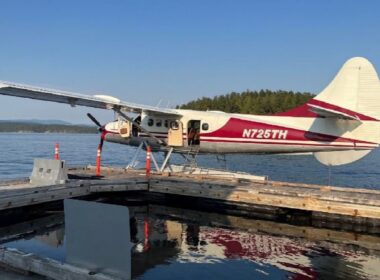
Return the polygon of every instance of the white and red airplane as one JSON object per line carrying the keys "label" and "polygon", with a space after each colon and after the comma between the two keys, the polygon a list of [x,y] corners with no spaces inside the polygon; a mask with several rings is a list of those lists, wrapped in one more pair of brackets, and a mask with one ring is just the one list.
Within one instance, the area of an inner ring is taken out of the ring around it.
{"label": "white and red airplane", "polygon": [[[90,96],[5,82],[0,82],[0,94],[69,104],[73,106],[84,106],[114,110],[120,116],[118,120],[102,126],[89,114],[90,118],[100,127],[102,144],[103,140],[127,145],[138,146],[145,142],[157,150],[168,151],[224,154],[233,153],[261,154],[274,153],[297,153],[312,152],[319,161],[326,165],[339,165],[353,162],[363,157],[380,144],[380,82],[373,65],[365,58],[356,57],[347,61],[330,84],[318,95],[310,100],[306,104],[283,113],[272,115],[258,115],[234,114],[217,111],[201,111],[161,108],[124,102],[114,97],[103,95]],[[138,117],[130,117],[125,113],[135,113]]]}

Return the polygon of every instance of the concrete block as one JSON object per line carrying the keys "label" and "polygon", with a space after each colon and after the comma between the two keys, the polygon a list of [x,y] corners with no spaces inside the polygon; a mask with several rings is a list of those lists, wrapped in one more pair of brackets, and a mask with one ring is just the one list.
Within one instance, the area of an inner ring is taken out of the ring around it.
{"label": "concrete block", "polygon": [[49,185],[64,184],[68,179],[65,161],[52,159],[47,159],[35,158],[34,163],[33,170],[30,179],[30,183],[34,185],[44,186]]}

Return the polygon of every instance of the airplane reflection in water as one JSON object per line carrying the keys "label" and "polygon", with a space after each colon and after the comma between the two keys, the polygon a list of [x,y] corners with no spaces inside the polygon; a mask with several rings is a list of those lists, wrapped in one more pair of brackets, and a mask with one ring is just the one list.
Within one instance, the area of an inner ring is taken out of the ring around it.
{"label": "airplane reflection in water", "polygon": [[[377,269],[380,265],[380,236],[353,234],[330,230],[295,226],[268,221],[256,220],[239,217],[154,205],[145,206],[129,206],[130,219],[129,223],[132,245],[132,254],[131,258],[132,278],[145,279],[175,279],[179,278],[186,279],[202,278],[215,279],[271,278],[310,279],[330,278],[361,279],[380,279],[380,273]],[[39,255],[42,250],[44,255],[61,260],[67,259],[67,252],[62,251],[64,239],[63,227],[46,234],[40,235],[31,240],[6,243],[5,246],[31,251]],[[114,231],[112,235],[107,237],[108,240],[119,240],[118,232]],[[93,248],[98,255],[102,253],[99,247]],[[117,258],[123,257],[118,253]],[[129,252],[124,252],[127,257]],[[99,220],[99,226],[103,221]]]}

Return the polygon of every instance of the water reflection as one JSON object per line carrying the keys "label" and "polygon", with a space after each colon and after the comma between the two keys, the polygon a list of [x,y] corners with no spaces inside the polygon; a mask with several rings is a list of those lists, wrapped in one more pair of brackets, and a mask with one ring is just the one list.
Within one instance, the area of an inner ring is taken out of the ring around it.
{"label": "water reflection", "polygon": [[[121,223],[127,224],[130,228],[132,278],[137,279],[232,279],[269,279],[380,279],[380,237],[374,235],[356,234],[332,230],[290,225],[246,218],[157,205],[129,205],[130,219],[116,219]],[[28,240],[25,239],[6,243],[6,246],[51,257],[64,262],[67,258],[68,240],[64,240],[63,227],[53,229]],[[121,225],[115,225],[113,230],[101,231],[106,243],[120,245],[116,228]],[[107,256],[111,262],[117,262],[121,254],[111,254]],[[98,226],[103,226],[100,217]],[[66,227],[66,237],[69,234]],[[6,240],[5,235],[0,238]]]}
{"label": "water reflection", "polygon": [[65,199],[64,204],[66,237],[65,241],[66,249],[66,256],[65,261],[70,264],[88,269],[92,274],[101,273],[123,279],[131,279],[131,250],[129,216],[129,212],[128,207],[101,203],[69,199]]}

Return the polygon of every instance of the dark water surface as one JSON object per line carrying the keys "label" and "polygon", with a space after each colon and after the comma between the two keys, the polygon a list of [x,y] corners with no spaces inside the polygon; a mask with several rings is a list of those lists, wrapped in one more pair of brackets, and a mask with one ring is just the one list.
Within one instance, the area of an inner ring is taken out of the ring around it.
{"label": "dark water surface", "polygon": [[[132,255],[127,251],[115,250],[115,254],[107,254],[107,261],[127,261],[130,265],[132,279],[380,279],[380,252],[374,249],[380,247],[376,243],[380,238],[357,235],[359,239],[374,239],[352,245],[343,232],[305,227],[301,229],[309,232],[308,239],[301,235],[299,226],[290,225],[241,217],[151,204],[147,205],[129,205],[130,221],[119,219],[118,226],[124,223],[131,226]],[[64,262],[73,258],[72,253],[67,252],[66,236],[71,233],[62,226],[28,238],[3,244],[8,247],[17,249]],[[98,242],[87,254],[100,256],[104,249],[100,243],[117,242],[116,246],[122,247],[123,236],[118,236],[118,231],[105,234],[101,228],[108,222],[99,217],[96,227],[100,228],[92,233],[100,232],[102,242]],[[87,240],[89,235],[83,236],[76,237]],[[330,239],[325,237],[330,234],[334,235]],[[86,219],[78,222],[87,223]],[[68,219],[79,219],[75,216]]]}
{"label": "dark water surface", "polygon": [[[133,279],[380,279],[380,236],[346,232],[260,220],[228,214],[211,213],[201,209],[187,209],[176,206],[167,206],[137,202],[131,203],[120,197],[117,202],[108,200],[108,204],[119,204],[129,209],[130,220],[118,219],[123,223],[130,225],[132,255],[130,261],[132,269],[131,274]],[[68,165],[83,165],[95,162],[98,139],[98,135],[38,134],[0,134],[0,179],[11,179],[29,176],[35,156],[53,158],[55,142],[60,142],[61,157],[67,161]],[[274,180],[327,184],[329,180],[329,170],[308,155],[288,156],[248,156],[236,155],[227,157],[227,165],[229,169],[249,172],[260,175],[267,175]],[[37,218],[33,225],[41,224],[41,231],[25,229],[25,238],[17,240],[7,240],[5,228],[1,235],[2,245],[64,262],[68,259],[66,239],[68,232],[64,225],[64,213],[59,211],[50,215],[57,221],[57,226],[44,226],[45,217]],[[380,151],[376,150],[364,159],[353,164],[331,169],[331,184],[358,187],[379,188],[380,170]],[[133,148],[106,143],[103,152],[103,165],[126,166],[134,152]],[[223,167],[223,163],[210,156],[199,157],[199,164],[219,168]],[[108,242],[118,240],[115,233],[105,234],[103,239]],[[109,258],[123,258],[123,252],[116,256],[109,256]],[[174,162],[181,162],[181,157],[175,157]],[[143,153],[139,159],[142,165],[144,161]],[[103,226],[100,218],[98,227]]]}

